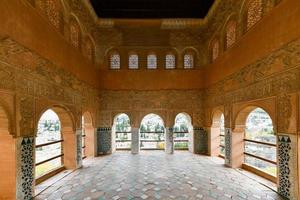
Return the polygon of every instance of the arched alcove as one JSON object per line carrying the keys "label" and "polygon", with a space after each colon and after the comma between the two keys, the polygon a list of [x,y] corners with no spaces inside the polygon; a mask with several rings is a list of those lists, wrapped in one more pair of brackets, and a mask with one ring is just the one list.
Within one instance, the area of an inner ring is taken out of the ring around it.
{"label": "arched alcove", "polygon": [[225,150],[225,138],[224,116],[223,112],[220,110],[216,110],[213,114],[212,119],[212,123],[210,132],[209,137],[209,154],[212,156],[219,156],[224,158]]}
{"label": "arched alcove", "polygon": [[7,114],[4,108],[0,105],[0,178],[0,199],[15,199],[16,191],[16,142],[12,135],[9,133],[10,125],[9,119]]}
{"label": "arched alcove", "polygon": [[147,115],[142,119],[140,127],[140,149],[143,150],[164,150],[165,148],[165,128],[163,119],[158,115],[152,113]]}
{"label": "arched alcove", "polygon": [[132,137],[131,128],[130,119],[128,115],[124,113],[122,113],[115,116],[113,125],[112,129],[113,141],[113,149],[116,150],[129,150],[131,149],[131,145]]}
{"label": "arched alcove", "polygon": [[95,129],[93,125],[93,121],[92,116],[88,111],[84,113],[82,117],[82,157],[83,159],[87,157],[95,156],[96,155],[95,142]]}

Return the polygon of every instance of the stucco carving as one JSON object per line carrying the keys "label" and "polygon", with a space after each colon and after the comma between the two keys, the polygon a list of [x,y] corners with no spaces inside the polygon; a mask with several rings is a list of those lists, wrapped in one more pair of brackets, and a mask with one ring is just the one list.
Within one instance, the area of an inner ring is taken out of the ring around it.
{"label": "stucco carving", "polygon": [[[19,118],[17,125],[19,128],[18,135],[29,136],[34,134],[35,125],[34,122],[36,121],[35,117],[37,115],[35,106],[49,106],[49,103],[43,104],[43,101],[51,102],[52,105],[65,105],[75,118],[74,120],[77,128],[81,127],[81,106],[98,108],[98,90],[81,81],[75,76],[69,72],[65,71],[50,61],[41,57],[37,54],[26,48],[9,38],[6,38],[0,41],[0,78],[0,89],[17,93],[17,111]],[[39,108],[40,111],[46,108]]]}
{"label": "stucco carving", "polygon": [[283,94],[278,97],[278,102],[277,106],[278,110],[278,130],[282,131],[287,130],[288,130],[290,123],[290,118],[292,114],[291,96],[287,94]]}
{"label": "stucco carving", "polygon": [[28,96],[23,96],[19,98],[20,109],[20,114],[21,120],[20,118],[19,124],[20,130],[23,136],[32,136],[34,132],[34,101],[32,97]]}
{"label": "stucco carving", "polygon": [[[212,107],[225,104],[252,100],[272,96],[276,96],[277,92],[285,93],[299,90],[299,81],[300,71],[299,67],[300,61],[300,57],[299,53],[294,53],[300,51],[300,40],[296,40],[271,53],[267,56],[261,59],[256,62],[245,67],[241,70],[227,77],[223,80],[209,87],[204,93],[205,99],[205,104],[212,106]],[[286,71],[283,74],[282,71]]]}
{"label": "stucco carving", "polygon": [[153,112],[157,114],[161,114],[165,123],[167,120],[169,125],[174,123],[174,119],[168,120],[166,116],[166,112],[173,112],[178,111],[178,113],[182,111],[187,111],[193,118],[193,123],[194,123],[200,126],[203,122],[202,111],[202,105],[201,101],[202,95],[201,91],[195,90],[184,91],[176,90],[169,90],[167,91],[102,91],[100,95],[100,107],[102,110],[101,117],[103,125],[111,124],[107,122],[111,121],[114,113],[121,111],[123,112],[128,111],[133,111],[132,116],[135,120],[140,122],[143,117],[147,114]]}

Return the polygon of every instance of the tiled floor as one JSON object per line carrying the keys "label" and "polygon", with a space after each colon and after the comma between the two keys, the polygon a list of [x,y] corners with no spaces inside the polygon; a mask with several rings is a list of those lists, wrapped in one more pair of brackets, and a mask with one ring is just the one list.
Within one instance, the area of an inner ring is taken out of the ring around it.
{"label": "tiled floor", "polygon": [[222,200],[229,199],[261,199],[265,200],[272,199],[282,199],[273,191],[236,170],[224,167],[218,158],[212,158],[204,156],[195,155],[188,152],[179,151],[172,155],[168,155],[161,151],[146,151],[136,155],[131,155],[130,152],[117,152],[112,155],[85,160],[83,168],[75,171],[62,179],[38,195],[35,199],[45,199],[52,200],[65,199],[69,200],[82,199],[113,200],[124,199],[192,199],[203,199],[207,200],[214,199]]}

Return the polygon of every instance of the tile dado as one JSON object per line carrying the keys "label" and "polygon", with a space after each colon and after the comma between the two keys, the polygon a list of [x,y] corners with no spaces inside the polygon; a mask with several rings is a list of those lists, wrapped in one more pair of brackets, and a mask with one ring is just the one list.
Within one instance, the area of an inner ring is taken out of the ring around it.
{"label": "tile dado", "polygon": [[17,144],[17,148],[19,153],[17,155],[17,161],[18,159],[17,166],[17,199],[31,200],[34,195],[34,189],[33,191],[34,183],[34,137],[27,137],[23,138],[19,138]]}
{"label": "tile dado", "polygon": [[112,149],[112,129],[109,127],[99,127],[97,130],[97,153],[100,154],[106,154],[111,153]]}
{"label": "tile dado", "polygon": [[76,130],[76,160],[77,168],[80,168],[82,165],[82,130]]}
{"label": "tile dado", "polygon": [[230,128],[225,128],[225,164],[228,166],[230,166],[232,162],[232,151],[231,153],[232,147],[232,133]]}
{"label": "tile dado", "polygon": [[208,152],[208,136],[207,132],[204,128],[200,127],[194,127],[194,139],[195,153],[203,154],[207,154]]}
{"label": "tile dado", "polygon": [[296,185],[297,183],[297,152],[295,151],[297,148],[296,136],[292,135],[280,134],[278,134],[278,171],[279,169],[278,176],[279,181],[278,190],[279,194],[289,199],[295,199],[296,196],[297,198],[297,190],[298,186]]}

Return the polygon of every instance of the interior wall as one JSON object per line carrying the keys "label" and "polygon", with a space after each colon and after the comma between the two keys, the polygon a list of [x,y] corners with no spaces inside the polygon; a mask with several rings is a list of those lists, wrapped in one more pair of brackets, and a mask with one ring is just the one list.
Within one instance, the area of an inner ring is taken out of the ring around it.
{"label": "interior wall", "polygon": [[40,15],[28,1],[22,0],[13,0],[9,1],[0,1],[0,18],[5,19],[0,22],[1,29],[0,32],[0,38],[4,37],[9,37],[20,44],[28,48],[54,63],[60,68],[61,68],[72,73],[81,80],[86,82],[95,87],[99,87],[98,75],[98,71],[94,65],[84,57],[80,51],[71,46],[64,36],[58,31],[53,28],[45,18]]}
{"label": "interior wall", "polygon": [[8,118],[5,112],[1,106],[0,107],[0,150],[1,148],[0,155],[0,177],[1,175],[0,184],[0,199],[15,199],[16,181],[16,144],[15,140],[8,130],[9,130],[9,123]]}
{"label": "interior wall", "polygon": [[[205,67],[205,87],[209,87],[218,82],[225,79],[230,75],[239,71],[257,61],[265,57],[270,56],[284,45],[298,39],[300,35],[300,21],[298,20],[300,17],[300,2],[296,0],[284,0],[269,12],[253,27],[243,35],[239,37],[234,45],[224,52],[211,64]],[[272,72],[283,70],[279,66],[281,65],[273,66]]]}

